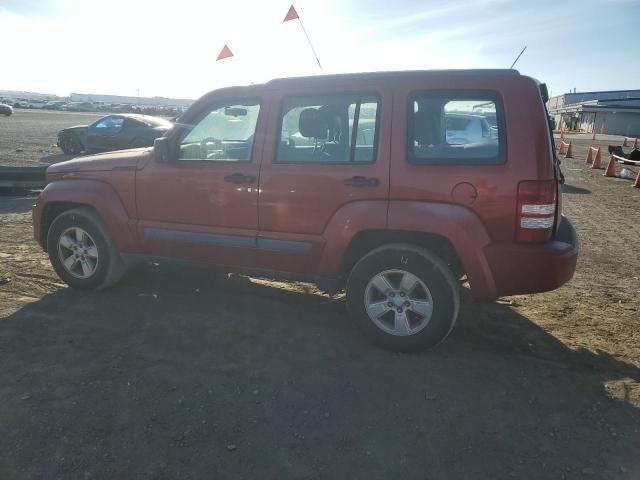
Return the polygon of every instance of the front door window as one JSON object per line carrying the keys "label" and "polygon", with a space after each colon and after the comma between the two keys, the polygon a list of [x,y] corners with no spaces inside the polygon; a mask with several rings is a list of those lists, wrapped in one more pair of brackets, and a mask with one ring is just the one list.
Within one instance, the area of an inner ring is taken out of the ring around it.
{"label": "front door window", "polygon": [[208,112],[186,132],[180,143],[179,154],[179,160],[212,161],[229,161],[234,162],[250,161],[260,106],[258,102],[238,102],[218,106]]}

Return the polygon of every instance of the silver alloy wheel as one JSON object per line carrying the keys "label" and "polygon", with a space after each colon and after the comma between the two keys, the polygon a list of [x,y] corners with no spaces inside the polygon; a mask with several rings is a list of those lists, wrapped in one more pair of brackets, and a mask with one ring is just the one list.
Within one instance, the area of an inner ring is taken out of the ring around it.
{"label": "silver alloy wheel", "polygon": [[413,274],[403,270],[395,269],[382,272],[374,276],[368,283],[365,289],[364,299],[366,312],[374,324],[383,331],[392,335],[401,336],[413,335],[424,329],[431,320],[433,311],[433,299],[429,290],[423,281]]}
{"label": "silver alloy wheel", "polygon": [[83,229],[78,227],[69,227],[60,236],[58,240],[58,252],[61,263],[67,272],[77,278],[86,279],[92,276],[96,271],[99,261],[99,256],[96,244],[92,237]]}

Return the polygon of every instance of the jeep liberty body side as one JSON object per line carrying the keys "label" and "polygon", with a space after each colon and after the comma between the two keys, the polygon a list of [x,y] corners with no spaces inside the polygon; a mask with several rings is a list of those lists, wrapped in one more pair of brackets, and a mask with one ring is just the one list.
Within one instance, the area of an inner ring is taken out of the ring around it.
{"label": "jeep liberty body side", "polygon": [[[447,336],[456,321],[459,302],[458,279],[465,274],[475,300],[492,301],[500,296],[553,290],[572,278],[579,250],[574,229],[561,212],[560,172],[544,103],[547,87],[512,70],[389,72],[279,79],[260,85],[219,89],[201,97],[153,147],[82,157],[48,167],[48,184],[39,197],[33,211],[35,238],[47,252],[59,276],[75,288],[98,289],[116,282],[131,259],[140,257],[185,259],[251,275],[312,281],[331,294],[346,288],[347,306],[360,327],[372,340],[386,348],[411,350],[435,345]],[[483,122],[474,135],[462,135],[465,118]]]}

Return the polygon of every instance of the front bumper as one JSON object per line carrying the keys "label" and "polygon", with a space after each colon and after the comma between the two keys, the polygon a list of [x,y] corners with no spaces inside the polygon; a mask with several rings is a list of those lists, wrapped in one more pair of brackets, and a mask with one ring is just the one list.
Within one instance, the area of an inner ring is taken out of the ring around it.
{"label": "front bumper", "polygon": [[43,203],[40,196],[38,196],[34,205],[32,209],[32,218],[34,234],[34,238],[42,248],[46,250],[45,239],[42,238],[41,231],[43,208]]}
{"label": "front bumper", "polygon": [[547,243],[538,245],[513,243],[505,244],[491,244],[485,247],[484,252],[493,275],[496,297],[519,294],[534,293],[553,290],[568,282],[574,276],[579,250],[579,243],[574,227],[566,217],[562,217],[560,225],[553,240]]}

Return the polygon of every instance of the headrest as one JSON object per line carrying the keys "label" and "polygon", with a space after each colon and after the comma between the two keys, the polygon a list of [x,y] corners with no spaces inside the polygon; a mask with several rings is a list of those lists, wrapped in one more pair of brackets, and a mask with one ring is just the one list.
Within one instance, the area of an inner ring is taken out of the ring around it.
{"label": "headrest", "polygon": [[445,113],[443,107],[446,102],[440,99],[435,99],[431,100],[425,100],[420,103],[420,109],[414,113],[414,139],[422,146],[438,146],[446,144],[446,134]]}
{"label": "headrest", "polygon": [[314,138],[318,140],[323,140],[327,138],[328,125],[326,121],[320,113],[318,109],[314,108],[307,108],[301,112],[299,119],[299,130],[301,135],[308,138]]}
{"label": "headrest", "polygon": [[414,133],[413,131],[414,138],[420,145],[425,146],[434,143],[432,133],[430,127],[430,118],[429,111],[418,111],[414,113]]}

